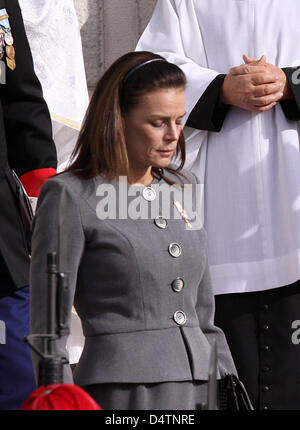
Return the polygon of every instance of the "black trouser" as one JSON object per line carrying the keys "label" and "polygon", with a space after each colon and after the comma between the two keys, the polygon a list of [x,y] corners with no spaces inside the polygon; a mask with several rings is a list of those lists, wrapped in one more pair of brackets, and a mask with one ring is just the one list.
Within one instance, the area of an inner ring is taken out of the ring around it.
{"label": "black trouser", "polygon": [[30,330],[29,325],[29,287],[25,287],[20,289],[16,289],[9,275],[1,262],[0,256],[0,312],[1,328],[0,341],[0,410],[15,410],[20,409],[22,403],[36,389],[36,385],[33,368],[30,348],[24,342],[24,336],[29,334]]}
{"label": "black trouser", "polygon": [[215,323],[224,330],[232,354],[241,380],[245,385],[255,409],[273,409],[277,410],[290,409],[300,409],[300,344],[294,343],[297,338],[295,330],[291,325],[298,319],[300,328],[300,281],[284,287],[261,292],[241,293],[220,295],[216,296],[216,308]]}

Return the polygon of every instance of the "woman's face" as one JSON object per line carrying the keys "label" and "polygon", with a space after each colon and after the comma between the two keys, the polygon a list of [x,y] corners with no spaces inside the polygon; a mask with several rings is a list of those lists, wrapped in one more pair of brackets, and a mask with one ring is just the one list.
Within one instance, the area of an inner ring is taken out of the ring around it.
{"label": "woman's face", "polygon": [[135,174],[145,175],[151,171],[151,167],[167,167],[176,149],[182,128],[182,120],[185,114],[185,92],[183,87],[158,90],[146,94],[141,97],[139,104],[124,116],[125,135],[130,166],[130,170]]}

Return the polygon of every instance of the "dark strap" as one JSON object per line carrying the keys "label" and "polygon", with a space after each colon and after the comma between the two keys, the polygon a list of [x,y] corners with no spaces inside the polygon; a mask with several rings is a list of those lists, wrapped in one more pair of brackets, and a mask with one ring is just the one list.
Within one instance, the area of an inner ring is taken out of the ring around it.
{"label": "dark strap", "polygon": [[29,199],[25,190],[20,180],[14,171],[7,165],[6,172],[6,177],[11,187],[13,193],[16,198],[17,203],[25,234],[26,238],[27,246],[30,254],[31,248],[32,223],[33,217],[33,211]]}
{"label": "dark strap", "polygon": [[6,137],[5,130],[3,115],[3,109],[0,100],[0,169],[2,172],[6,169],[7,165],[8,154],[7,151]]}

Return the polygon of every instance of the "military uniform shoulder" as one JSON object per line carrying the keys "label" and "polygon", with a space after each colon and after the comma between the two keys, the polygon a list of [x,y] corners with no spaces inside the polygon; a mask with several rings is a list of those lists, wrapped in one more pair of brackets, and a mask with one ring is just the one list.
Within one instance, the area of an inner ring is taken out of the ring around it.
{"label": "military uniform shoulder", "polygon": [[[14,46],[14,39],[12,31],[12,26],[11,22],[13,22],[15,17],[15,13],[14,9],[7,9],[6,3],[2,0],[0,0],[0,55],[2,59],[5,55],[6,64],[13,72],[16,67],[16,63],[15,58],[16,54]],[[4,65],[4,62],[1,63]]]}

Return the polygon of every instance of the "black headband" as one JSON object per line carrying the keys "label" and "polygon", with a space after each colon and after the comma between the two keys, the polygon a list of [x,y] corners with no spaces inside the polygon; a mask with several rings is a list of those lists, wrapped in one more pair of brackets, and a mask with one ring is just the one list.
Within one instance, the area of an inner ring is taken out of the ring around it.
{"label": "black headband", "polygon": [[123,84],[127,83],[126,82],[132,74],[142,67],[150,63],[158,61],[167,61],[163,58],[156,58],[149,60],[142,63],[134,67],[134,68],[128,71],[123,80]]}

